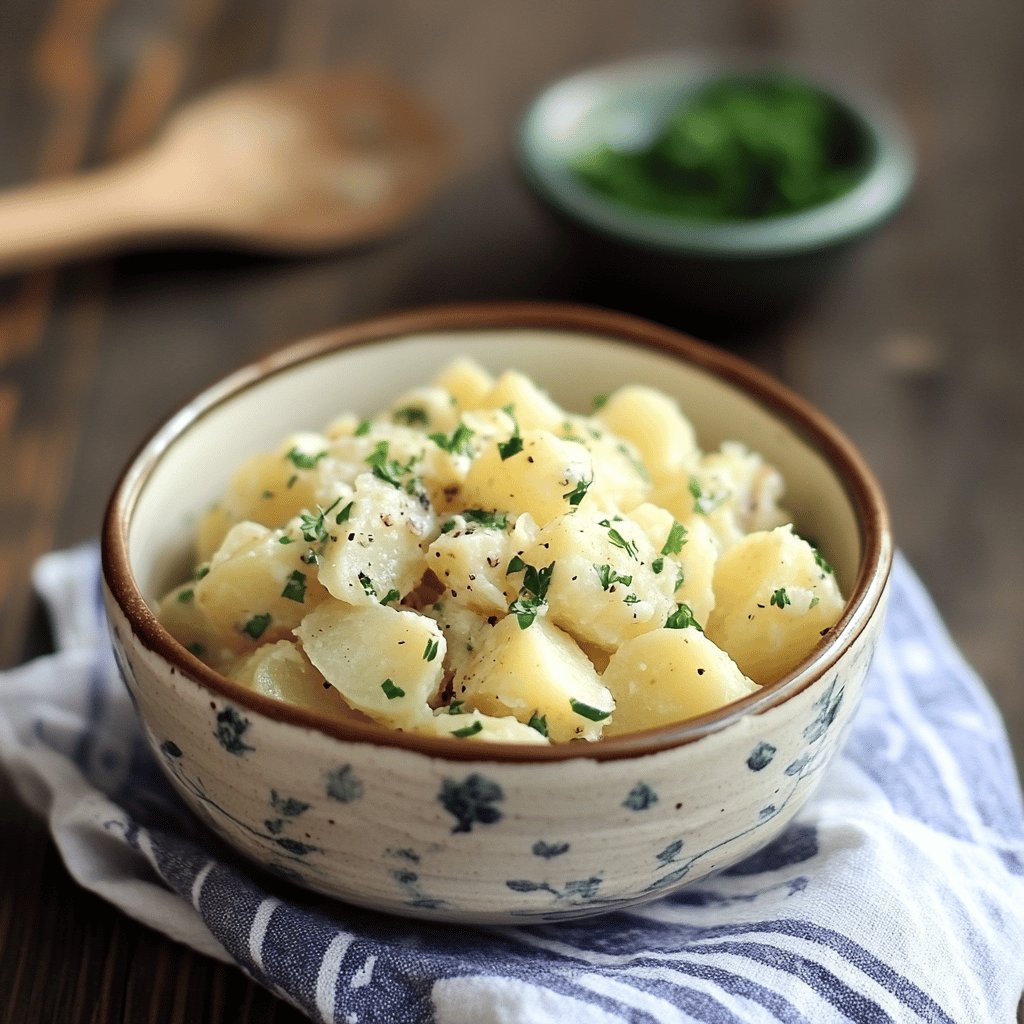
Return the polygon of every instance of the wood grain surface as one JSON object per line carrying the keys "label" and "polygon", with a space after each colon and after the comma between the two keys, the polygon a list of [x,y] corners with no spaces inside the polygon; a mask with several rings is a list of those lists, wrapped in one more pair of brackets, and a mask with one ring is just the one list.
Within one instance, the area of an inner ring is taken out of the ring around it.
{"label": "wood grain surface", "polygon": [[[238,364],[304,334],[387,310],[456,299],[557,298],[617,306],[702,334],[704,327],[676,309],[581,278],[557,231],[525,193],[512,163],[511,138],[524,104],[543,83],[571,69],[631,54],[679,49],[701,53],[754,51],[883,97],[908,121],[920,162],[919,180],[904,211],[800,315],[784,325],[720,341],[781,377],[837,421],[867,456],[889,496],[899,545],[923,577],[966,656],[985,679],[1005,715],[1018,758],[1024,756],[1023,532],[1019,526],[1024,499],[1024,243],[1024,140],[1019,107],[1024,88],[1024,5],[1015,0],[936,5],[784,0],[559,0],[440,0],[430,4],[410,0],[2,0],[0,15],[0,188],[51,178],[125,154],[147,142],[183,100],[243,74],[364,63],[391,72],[437,105],[460,141],[460,169],[456,182],[418,222],[387,243],[328,258],[287,262],[213,251],[138,253],[0,280],[0,665],[12,665],[47,648],[46,624],[29,588],[30,566],[46,550],[94,538],[112,482],[139,440],[175,405]],[[296,1012],[227,968],[141,927],[74,885],[45,831],[0,778],[0,1019],[20,1023],[298,1021]]]}

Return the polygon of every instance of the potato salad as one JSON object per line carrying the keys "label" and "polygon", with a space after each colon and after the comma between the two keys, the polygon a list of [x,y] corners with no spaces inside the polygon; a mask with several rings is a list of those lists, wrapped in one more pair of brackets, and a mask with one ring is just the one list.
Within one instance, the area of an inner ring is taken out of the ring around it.
{"label": "potato salad", "polygon": [[388,728],[459,740],[546,744],[599,739],[689,719],[741,698],[785,674],[806,657],[837,622],[845,604],[832,569],[815,547],[797,534],[781,506],[783,479],[761,456],[735,441],[701,452],[692,425],[672,398],[647,386],[626,386],[596,397],[589,413],[565,411],[524,374],[511,369],[495,377],[467,358],[449,365],[430,385],[409,391],[370,419],[344,413],[320,432],[298,432],[238,467],[221,499],[198,523],[194,574],[163,597],[157,611],[163,625],[196,656],[232,679],[262,694],[342,719],[370,720]]}

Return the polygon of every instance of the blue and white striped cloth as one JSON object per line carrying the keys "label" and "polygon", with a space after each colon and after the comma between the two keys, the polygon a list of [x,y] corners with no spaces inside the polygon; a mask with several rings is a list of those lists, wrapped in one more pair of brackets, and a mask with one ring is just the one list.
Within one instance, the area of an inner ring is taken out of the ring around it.
{"label": "blue and white striped cloth", "polygon": [[651,905],[576,923],[527,927],[457,927],[401,920],[319,899],[251,874],[189,815],[163,780],[147,750],[109,652],[98,597],[96,550],[90,547],[47,556],[37,567],[36,584],[52,611],[58,652],[0,676],[0,758],[26,801],[45,816],[68,868],[79,882],[148,925],[221,960],[228,960],[317,1021],[359,1024],[386,1021],[449,1024],[679,1022],[938,1022],[1010,1024],[1024,983],[1024,820],[1017,778],[1000,719],[983,687],[953,647],[920,584],[902,559],[896,561],[890,614],[863,704],[844,749],[809,805],[783,837],[742,864]]}

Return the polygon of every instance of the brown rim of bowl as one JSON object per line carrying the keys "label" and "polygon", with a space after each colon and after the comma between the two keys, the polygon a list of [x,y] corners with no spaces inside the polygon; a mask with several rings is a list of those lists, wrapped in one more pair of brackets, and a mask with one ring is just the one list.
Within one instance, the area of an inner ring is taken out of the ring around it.
{"label": "brown rim of bowl", "polygon": [[[142,645],[212,693],[272,719],[315,730],[341,740],[405,748],[433,757],[484,762],[540,762],[579,758],[606,760],[645,755],[698,740],[749,714],[759,714],[786,701],[829,672],[862,631],[881,599],[893,561],[888,511],[878,483],[850,441],[826,417],[771,376],[739,358],[663,326],[622,313],[576,305],[528,302],[455,304],[401,312],[366,320],[295,343],[242,368],[206,389],[172,415],[140,446],[118,481],[107,508],[102,529],[102,571],[107,588]],[[340,721],[257,694],[203,664],[164,629],[142,596],[127,561],[128,523],[149,475],[179,435],[214,409],[263,379],[338,349],[374,344],[396,337],[442,331],[502,330],[534,327],[591,334],[648,348],[702,368],[751,395],[815,448],[836,470],[856,513],[863,553],[845,611],[831,633],[810,657],[781,679],[726,707],[686,721],[589,743],[569,743],[540,746],[505,743],[468,744],[452,738],[420,736],[365,723]]]}

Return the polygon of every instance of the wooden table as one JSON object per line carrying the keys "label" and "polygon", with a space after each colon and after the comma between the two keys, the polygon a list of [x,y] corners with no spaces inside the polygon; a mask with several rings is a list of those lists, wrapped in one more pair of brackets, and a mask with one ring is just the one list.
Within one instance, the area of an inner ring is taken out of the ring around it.
{"label": "wooden table", "polygon": [[[725,342],[777,374],[832,416],[864,451],[890,497],[899,544],[928,584],[958,642],[987,681],[1008,720],[1018,757],[1024,756],[1023,603],[1024,409],[1022,386],[1024,136],[1018,110],[1024,86],[1024,4],[1010,0],[939,6],[715,0],[525,2],[326,0],[6,0],[0,10],[0,186],[59,175],[123,154],[147,140],[182,100],[241,74],[363,61],[391,70],[437,104],[461,139],[459,180],[414,227],[386,244],[345,255],[296,262],[197,252],[133,255],[0,280],[0,655],[7,666],[45,648],[47,631],[27,585],[30,563],[46,550],[94,537],[111,483],[141,436],[180,400],[249,358],[305,334],[370,314],[442,300],[505,298],[607,299],[578,277],[557,233],[525,194],[510,159],[510,137],[523,104],[543,82],[572,68],[634,53],[680,48],[703,52],[753,48],[883,95],[908,120],[920,156],[920,177],[907,208],[810,307],[785,326]],[[17,1022],[295,1021],[299,1015],[228,968],[215,964],[132,922],[70,882],[44,830],[0,781],[0,1015]],[[615,303],[687,328],[680,313],[625,294]]]}

